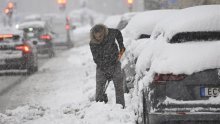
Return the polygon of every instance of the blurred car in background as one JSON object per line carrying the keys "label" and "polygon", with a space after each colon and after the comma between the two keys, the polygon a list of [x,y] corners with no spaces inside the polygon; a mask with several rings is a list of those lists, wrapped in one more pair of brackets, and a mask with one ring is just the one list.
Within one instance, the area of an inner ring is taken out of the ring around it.
{"label": "blurred car in background", "polygon": [[70,24],[69,17],[66,17],[66,16],[62,14],[58,15],[59,14],[55,14],[53,15],[44,15],[44,18],[50,22],[53,32],[55,33],[53,42],[55,46],[66,46],[68,48],[72,48],[74,46],[73,42],[71,38],[71,30],[74,30],[75,27],[72,27]]}
{"label": "blurred car in background", "polygon": [[206,6],[200,6],[183,9],[179,11],[176,15],[161,22],[155,27],[151,37],[151,44],[142,52],[137,61],[136,68],[138,76],[138,81],[140,85],[143,84],[144,88],[142,91],[143,95],[142,99],[143,103],[143,122],[146,124],[171,124],[175,123],[210,124],[216,124],[220,123],[220,80],[219,76],[220,60],[219,58],[220,54],[220,12],[220,5],[208,5]]}
{"label": "blurred car in background", "polygon": [[87,8],[83,8],[75,10],[74,10],[69,13],[67,17],[69,24],[70,31],[69,29],[70,37],[71,40],[74,44],[74,46],[79,46],[84,44],[88,44],[90,40],[90,30],[93,25],[99,23],[101,23],[104,19],[103,15],[96,12]]}
{"label": "blurred car in background", "polygon": [[37,71],[38,71],[38,58],[36,46],[27,41],[23,40],[23,33],[20,31],[12,29],[6,28],[8,29],[1,29],[0,32],[0,70],[21,70],[26,69],[28,74],[31,74]]}
{"label": "blurred car in background", "polygon": [[24,32],[24,40],[27,40],[31,42],[36,42],[37,44],[38,53],[41,54],[48,54],[48,55],[50,58],[54,56],[55,54],[54,49],[54,45],[53,41],[54,33],[52,30],[51,26],[45,21],[27,21],[27,22],[20,23],[18,28]]}

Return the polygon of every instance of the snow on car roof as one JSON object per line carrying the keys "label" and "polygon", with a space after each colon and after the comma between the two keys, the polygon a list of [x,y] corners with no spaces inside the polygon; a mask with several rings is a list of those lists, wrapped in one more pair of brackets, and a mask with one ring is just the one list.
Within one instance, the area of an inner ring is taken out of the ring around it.
{"label": "snow on car roof", "polygon": [[117,28],[118,25],[121,19],[122,15],[114,15],[107,17],[107,18],[104,23],[104,25],[105,25],[109,28]]}
{"label": "snow on car roof", "polygon": [[197,42],[175,43],[176,44],[167,43],[164,39],[160,38],[162,39],[153,40],[145,47],[147,48],[143,50],[138,58],[136,66],[136,72],[140,74],[145,72],[147,68],[148,69],[149,69],[153,72],[161,74],[186,74],[190,75],[191,74],[209,69],[213,69],[220,68],[220,41],[201,42]]}
{"label": "snow on car roof", "polygon": [[153,35],[157,35],[159,31],[160,32],[165,32],[165,37],[169,39],[170,39],[176,34],[179,32],[185,32],[204,31],[220,31],[220,5],[203,5],[205,6],[189,7],[191,8],[182,9],[179,13],[174,16],[167,19],[158,24],[155,28]]}
{"label": "snow on car roof", "polygon": [[146,34],[151,35],[152,32],[156,24],[163,19],[168,16],[173,15],[178,11],[176,10],[153,10],[151,11],[147,11],[136,14],[130,21],[123,31],[123,35],[127,37],[127,36],[133,38],[131,39],[135,39],[141,34]]}
{"label": "snow on car roof", "polygon": [[1,28],[0,30],[0,34],[11,34],[18,35],[22,35],[23,32],[19,30],[9,27],[7,28]]}
{"label": "snow on car roof", "polygon": [[43,21],[32,21],[28,22],[24,22],[19,25],[19,29],[30,28],[28,27],[36,28],[40,28],[38,27],[42,28],[46,26],[44,25],[47,24]]}

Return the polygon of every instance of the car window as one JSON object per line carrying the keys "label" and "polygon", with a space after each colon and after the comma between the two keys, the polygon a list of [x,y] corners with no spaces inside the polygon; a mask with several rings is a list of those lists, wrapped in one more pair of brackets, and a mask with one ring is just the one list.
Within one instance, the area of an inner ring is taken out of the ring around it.
{"label": "car window", "polygon": [[44,29],[42,28],[27,28],[25,29],[24,30],[24,38],[27,39],[36,38],[40,38],[38,37],[44,33]]}
{"label": "car window", "polygon": [[151,35],[146,34],[142,34],[137,38],[139,39],[150,38]]}
{"label": "car window", "polygon": [[170,43],[180,43],[184,42],[197,41],[209,41],[220,40],[220,31],[213,31],[211,32],[205,31],[203,32],[182,32],[175,35],[171,38]]}

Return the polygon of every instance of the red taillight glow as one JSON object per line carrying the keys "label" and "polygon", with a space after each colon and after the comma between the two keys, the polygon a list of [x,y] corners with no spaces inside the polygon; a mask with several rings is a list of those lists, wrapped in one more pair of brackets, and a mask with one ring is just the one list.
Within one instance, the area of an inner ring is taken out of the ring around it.
{"label": "red taillight glow", "polygon": [[66,30],[70,30],[70,25],[68,24],[65,26]]}
{"label": "red taillight glow", "polygon": [[156,83],[160,83],[168,81],[179,81],[185,79],[186,75],[182,74],[178,75],[168,74],[155,74],[153,82]]}
{"label": "red taillight glow", "polygon": [[40,35],[40,39],[45,40],[51,40],[52,39],[50,35],[42,35],[41,37]]}
{"label": "red taillight glow", "polygon": [[2,34],[4,35],[0,35],[0,38],[12,38],[14,36],[11,34]]}
{"label": "red taillight glow", "polygon": [[182,115],[186,115],[186,113],[184,112],[176,112],[177,114]]}
{"label": "red taillight glow", "polygon": [[31,51],[29,46],[25,45],[19,45],[21,46],[16,46],[16,50],[20,50],[24,52],[25,53],[29,53]]}

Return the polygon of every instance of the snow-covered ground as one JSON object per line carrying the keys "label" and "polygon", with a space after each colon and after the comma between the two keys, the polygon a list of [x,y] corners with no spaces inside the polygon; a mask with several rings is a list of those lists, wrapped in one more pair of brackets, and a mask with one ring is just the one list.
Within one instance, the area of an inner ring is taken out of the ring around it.
{"label": "snow-covered ground", "polygon": [[[99,102],[98,103],[94,101],[95,87],[95,68],[96,66],[93,62],[91,53],[88,45],[86,45],[81,47],[72,49],[63,53],[59,56],[54,58],[47,62],[44,66],[40,68],[39,72],[32,76],[27,79],[24,84],[28,83],[35,85],[31,88],[25,85],[22,86],[20,90],[21,94],[18,91],[18,95],[24,95],[28,96],[27,104],[20,106],[13,110],[7,110],[4,114],[0,114],[0,123],[3,124],[71,124],[134,124],[136,117],[134,113],[134,102],[131,98],[131,94],[125,94],[126,104],[126,108],[122,110],[122,106],[118,104],[115,104],[115,97],[113,83],[111,83],[107,90],[107,93],[110,101],[106,104]],[[22,94],[22,91],[26,91],[25,94]]]}

